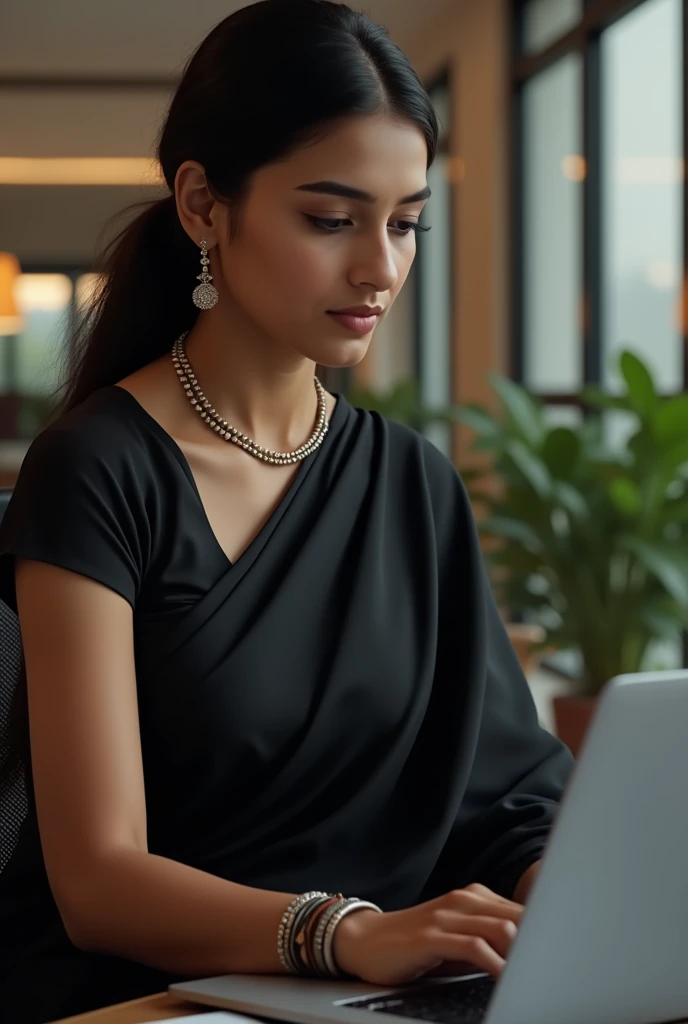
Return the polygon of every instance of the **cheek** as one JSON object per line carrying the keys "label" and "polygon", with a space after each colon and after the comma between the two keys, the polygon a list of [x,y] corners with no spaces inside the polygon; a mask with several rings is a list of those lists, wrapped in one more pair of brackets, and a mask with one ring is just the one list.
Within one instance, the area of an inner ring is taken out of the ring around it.
{"label": "cheek", "polygon": [[341,273],[342,253],[338,253],[334,245],[327,246],[328,239],[323,240],[303,234],[294,233],[290,236],[287,231],[276,233],[271,231],[268,235],[258,232],[252,232],[250,245],[246,247],[235,262],[239,265],[242,280],[252,291],[261,290],[261,301],[270,303],[270,298],[280,296],[283,309],[285,301],[303,300],[307,296],[317,296],[331,289],[333,280]]}
{"label": "cheek", "polygon": [[404,284],[412,267],[416,254],[416,246],[412,239],[409,243],[401,246],[396,256],[397,280],[392,292],[393,298],[397,294]]}

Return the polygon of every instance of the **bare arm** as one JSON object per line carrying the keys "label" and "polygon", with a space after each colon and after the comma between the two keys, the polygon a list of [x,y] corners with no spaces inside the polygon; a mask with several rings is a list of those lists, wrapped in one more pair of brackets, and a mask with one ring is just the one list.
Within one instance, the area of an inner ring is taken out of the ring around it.
{"label": "bare arm", "polygon": [[31,751],[39,830],[51,889],[71,940],[81,948],[122,956],[174,973],[198,976],[225,973],[283,973],[276,946],[279,920],[294,894],[265,891],[236,884],[147,852],[146,814],[134,666],[132,609],[123,598],[98,583],[51,565],[28,561],[18,563],[16,574],[18,604],[27,671]]}

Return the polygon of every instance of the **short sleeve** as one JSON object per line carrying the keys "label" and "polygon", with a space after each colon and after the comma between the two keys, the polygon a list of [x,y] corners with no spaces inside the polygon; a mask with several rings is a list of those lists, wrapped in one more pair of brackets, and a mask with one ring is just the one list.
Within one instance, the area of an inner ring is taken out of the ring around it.
{"label": "short sleeve", "polygon": [[0,527],[0,597],[15,611],[14,563],[16,558],[30,559],[55,565],[97,581],[121,595],[134,607],[143,575],[145,530],[142,523],[143,507],[132,461],[113,444],[108,445],[101,432],[94,436],[68,429],[60,429],[59,425],[47,429],[35,439],[24,459],[17,482]]}

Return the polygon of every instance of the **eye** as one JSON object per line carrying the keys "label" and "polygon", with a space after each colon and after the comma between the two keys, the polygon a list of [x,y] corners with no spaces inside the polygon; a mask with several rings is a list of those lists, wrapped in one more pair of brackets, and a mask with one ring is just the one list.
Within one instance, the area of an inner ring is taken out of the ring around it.
{"label": "eye", "polygon": [[336,219],[330,218],[321,218],[316,216],[305,214],[306,217],[313,225],[322,230],[332,232],[337,231],[343,224],[351,223],[349,219],[345,218],[340,218]]}
{"label": "eye", "polygon": [[420,223],[405,220],[401,220],[396,222],[398,226],[398,234],[406,235],[412,232],[416,233],[429,231],[431,227],[418,224]]}
{"label": "eye", "polygon": [[[351,223],[350,219],[346,218],[322,218],[312,215],[305,214],[307,220],[320,230],[331,232],[336,232],[340,230],[342,226]],[[405,220],[401,220],[394,222],[397,226],[395,229],[399,235],[407,235],[412,232],[416,233],[429,231],[431,226],[424,226],[416,222]]]}

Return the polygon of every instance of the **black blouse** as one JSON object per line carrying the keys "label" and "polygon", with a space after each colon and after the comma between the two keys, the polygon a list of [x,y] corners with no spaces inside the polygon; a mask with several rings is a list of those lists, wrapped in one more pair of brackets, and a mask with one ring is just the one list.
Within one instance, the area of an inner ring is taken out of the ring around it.
{"label": "black blouse", "polygon": [[[457,471],[436,448],[413,431],[338,399],[324,444],[303,463],[275,512],[234,565],[227,560],[211,529],[187,461],[175,442],[126,390],[107,386],[33,441],[0,530],[0,595],[14,609],[14,556],[52,563],[97,580],[133,605],[139,711],[150,851],[245,885],[292,892],[323,888],[372,900],[386,910],[405,908],[476,880],[509,897],[521,873],[541,855],[571,766],[567,749],[539,726],[531,695],[498,614],[486,578],[469,503]],[[31,1020],[37,1022],[163,988],[172,977],[131,962],[76,950],[67,937],[47,884],[32,804],[14,855],[0,877],[0,1008],[22,984],[49,989]]]}

